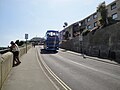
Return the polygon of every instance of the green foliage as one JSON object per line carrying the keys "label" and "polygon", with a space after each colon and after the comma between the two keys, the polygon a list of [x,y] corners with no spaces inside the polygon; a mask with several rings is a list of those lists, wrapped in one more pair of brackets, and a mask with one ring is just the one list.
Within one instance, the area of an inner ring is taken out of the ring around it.
{"label": "green foliage", "polygon": [[68,31],[66,31],[64,36],[65,40],[68,40],[70,35]]}
{"label": "green foliage", "polygon": [[22,46],[24,43],[24,41],[22,41],[16,40],[15,42],[18,46]]}
{"label": "green foliage", "polygon": [[67,22],[66,22],[65,21],[63,26],[64,28],[69,25],[68,24]]}
{"label": "green foliage", "polygon": [[85,36],[91,31],[87,30],[84,32],[83,30],[82,35]]}
{"label": "green foliage", "polygon": [[16,40],[15,42],[19,47],[19,40]]}
{"label": "green foliage", "polygon": [[108,19],[109,25],[119,22],[119,20],[112,19],[112,17],[108,17]]}
{"label": "green foliage", "polygon": [[68,26],[68,23],[66,22],[63,23],[65,24],[63,25]]}
{"label": "green foliage", "polygon": [[97,12],[99,12],[101,16],[100,24],[103,26],[106,26],[108,23],[107,15],[108,15],[106,7],[105,2],[104,2],[100,4],[97,9]]}
{"label": "green foliage", "polygon": [[20,41],[19,44],[19,46],[22,46],[24,43],[24,41]]}

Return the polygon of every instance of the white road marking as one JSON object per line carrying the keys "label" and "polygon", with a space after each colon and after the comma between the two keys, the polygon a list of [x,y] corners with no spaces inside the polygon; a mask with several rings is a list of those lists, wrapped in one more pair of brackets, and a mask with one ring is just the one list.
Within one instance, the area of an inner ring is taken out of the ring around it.
{"label": "white road marking", "polygon": [[81,64],[77,62],[73,61],[70,59],[65,58],[56,54],[57,55],[53,55],[57,58],[60,58],[61,60],[68,61],[71,63],[73,63],[77,65],[81,66],[85,68],[90,69],[94,71],[102,73],[115,78],[118,79],[120,79],[120,76],[115,75],[107,72],[103,71],[90,67],[83,64]]}

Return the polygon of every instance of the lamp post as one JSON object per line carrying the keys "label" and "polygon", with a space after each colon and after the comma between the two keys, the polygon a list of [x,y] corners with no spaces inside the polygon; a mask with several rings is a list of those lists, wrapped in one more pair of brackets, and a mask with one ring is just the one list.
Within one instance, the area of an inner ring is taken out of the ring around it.
{"label": "lamp post", "polygon": [[84,54],[84,50],[83,45],[84,47],[83,42],[83,36],[84,35],[80,34],[79,39],[81,46],[82,50],[82,54],[83,58],[85,58]]}
{"label": "lamp post", "polygon": [[27,44],[28,34],[25,34],[26,44],[26,54],[27,52]]}

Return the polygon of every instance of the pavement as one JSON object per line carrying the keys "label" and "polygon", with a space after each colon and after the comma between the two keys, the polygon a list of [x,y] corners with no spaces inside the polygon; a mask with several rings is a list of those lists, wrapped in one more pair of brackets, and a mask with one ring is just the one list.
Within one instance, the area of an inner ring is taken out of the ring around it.
{"label": "pavement", "polygon": [[15,67],[13,67],[11,71],[3,85],[3,86],[1,90],[57,90],[55,86],[45,74],[42,68],[41,67],[40,63],[38,63],[37,52],[36,48],[32,48],[27,52],[28,53],[24,55],[20,58],[21,64]]}
{"label": "pavement", "polygon": [[[84,59],[85,58],[88,58],[92,60],[97,60],[98,61],[107,63],[115,65],[119,65],[120,67],[120,64],[112,60],[99,58],[98,57],[94,57],[88,56],[84,54]],[[67,50],[63,49],[61,49],[59,50],[63,51],[73,54],[80,56],[83,56],[81,53],[79,53]]]}

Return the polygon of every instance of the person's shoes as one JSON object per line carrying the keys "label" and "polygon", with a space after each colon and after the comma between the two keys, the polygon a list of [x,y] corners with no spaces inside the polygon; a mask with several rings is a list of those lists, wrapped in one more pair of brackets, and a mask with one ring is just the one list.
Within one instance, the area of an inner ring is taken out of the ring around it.
{"label": "person's shoes", "polygon": [[11,67],[14,67],[18,65],[15,64]]}
{"label": "person's shoes", "polygon": [[17,62],[19,63],[13,64],[12,68],[13,67],[18,66],[21,62]]}
{"label": "person's shoes", "polygon": [[11,66],[14,67],[15,67],[15,65]]}
{"label": "person's shoes", "polygon": [[21,63],[20,61],[19,64]]}
{"label": "person's shoes", "polygon": [[18,65],[22,62],[19,62],[15,65]]}

